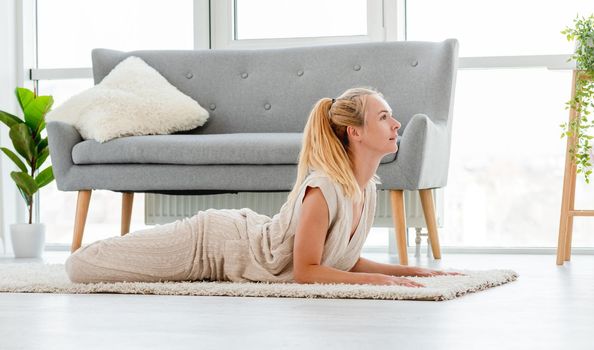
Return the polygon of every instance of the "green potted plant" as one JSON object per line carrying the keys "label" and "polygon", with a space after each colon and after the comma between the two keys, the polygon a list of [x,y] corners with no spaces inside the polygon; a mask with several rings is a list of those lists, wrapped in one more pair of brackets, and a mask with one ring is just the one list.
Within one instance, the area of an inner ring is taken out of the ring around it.
{"label": "green potted plant", "polygon": [[589,177],[592,173],[593,154],[592,147],[590,142],[594,137],[589,133],[589,129],[594,126],[594,121],[591,121],[589,116],[594,108],[594,14],[589,17],[585,17],[579,18],[579,16],[574,19],[574,28],[566,27],[561,33],[565,35],[568,41],[575,40],[575,53],[570,57],[569,61],[574,60],[576,64],[577,73],[575,81],[575,94],[570,101],[566,102],[566,109],[570,108],[576,111],[578,117],[567,123],[563,123],[560,125],[563,130],[561,137],[571,137],[575,135],[575,143],[570,147],[569,151],[572,161],[576,164],[577,172],[584,175],[586,183],[589,183]]}
{"label": "green potted plant", "polygon": [[45,116],[53,104],[53,98],[49,96],[37,96],[31,90],[24,88],[16,88],[16,96],[24,115],[25,121],[12,114],[0,110],[0,120],[10,128],[9,135],[16,153],[5,147],[0,147],[3,153],[14,162],[19,171],[14,171],[10,174],[29,209],[29,223],[18,223],[10,225],[11,241],[16,258],[41,258],[45,241],[45,225],[41,223],[32,224],[33,202],[34,194],[41,188],[55,179],[51,165],[38,172],[49,155],[49,150],[47,137],[42,138],[41,133],[45,128]]}

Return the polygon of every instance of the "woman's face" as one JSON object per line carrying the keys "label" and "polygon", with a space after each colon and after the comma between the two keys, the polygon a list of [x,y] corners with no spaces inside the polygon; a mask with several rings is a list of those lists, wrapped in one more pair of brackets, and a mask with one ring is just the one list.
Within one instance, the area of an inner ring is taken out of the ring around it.
{"label": "woman's face", "polygon": [[367,95],[366,116],[365,114],[366,125],[362,131],[361,143],[367,147],[384,155],[394,153],[398,150],[397,141],[397,132],[401,125],[392,115],[392,110],[386,101],[378,95]]}

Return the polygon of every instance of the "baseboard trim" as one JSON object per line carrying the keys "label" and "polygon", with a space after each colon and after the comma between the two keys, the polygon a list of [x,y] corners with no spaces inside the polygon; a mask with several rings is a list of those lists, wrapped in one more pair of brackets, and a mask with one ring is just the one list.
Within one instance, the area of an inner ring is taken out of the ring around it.
{"label": "baseboard trim", "polygon": [[[556,255],[556,248],[550,247],[469,247],[441,246],[441,252],[445,254],[451,253],[454,254],[516,254],[539,255]],[[362,251],[364,253],[388,253],[388,246],[371,246],[369,247],[364,247]],[[46,244],[45,251],[70,251],[70,245],[62,244]],[[594,255],[594,248],[590,247],[577,247],[572,249],[572,254],[581,255]],[[416,248],[413,246],[408,246],[408,254],[414,254]],[[421,248],[421,255],[427,255],[426,248]]]}
{"label": "baseboard trim", "polygon": [[[441,246],[441,252],[445,254],[451,253],[454,254],[515,254],[538,255],[556,255],[557,248],[551,247],[471,247],[449,246]],[[577,247],[572,249],[572,254],[581,255],[594,255],[594,247]],[[363,253],[388,253],[388,246],[372,246],[363,248]],[[414,254],[416,248],[413,246],[409,246],[407,250],[409,254]],[[426,247],[420,249],[421,250],[420,255],[427,255]]]}

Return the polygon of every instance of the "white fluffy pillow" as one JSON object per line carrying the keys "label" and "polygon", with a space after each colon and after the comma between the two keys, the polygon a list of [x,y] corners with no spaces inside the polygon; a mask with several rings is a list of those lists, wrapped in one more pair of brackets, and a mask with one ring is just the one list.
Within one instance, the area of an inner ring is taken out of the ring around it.
{"label": "white fluffy pillow", "polygon": [[84,139],[94,139],[102,143],[111,139],[124,136],[156,134],[168,134],[174,132],[192,129],[203,125],[209,117],[208,112],[195,101],[181,92],[155,70],[138,57],[131,56],[118,64],[99,84],[72,97],[61,105],[47,114],[46,121],[58,120],[72,124],[79,132]]}

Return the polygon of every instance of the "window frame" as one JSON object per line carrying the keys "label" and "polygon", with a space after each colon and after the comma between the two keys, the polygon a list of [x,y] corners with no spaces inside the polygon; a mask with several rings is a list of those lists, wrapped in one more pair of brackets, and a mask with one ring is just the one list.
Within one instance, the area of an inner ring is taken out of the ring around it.
{"label": "window frame", "polygon": [[307,45],[321,45],[331,43],[351,43],[360,42],[381,41],[385,40],[384,22],[384,11],[383,9],[385,0],[367,0],[367,25],[368,35],[346,36],[309,37],[293,38],[244,39],[238,40],[235,39],[236,30],[235,26],[236,22],[235,9],[236,0],[220,0],[211,2],[211,16],[215,19],[211,22],[212,44],[212,48],[218,49],[241,48],[263,48],[286,47],[293,47]]}

